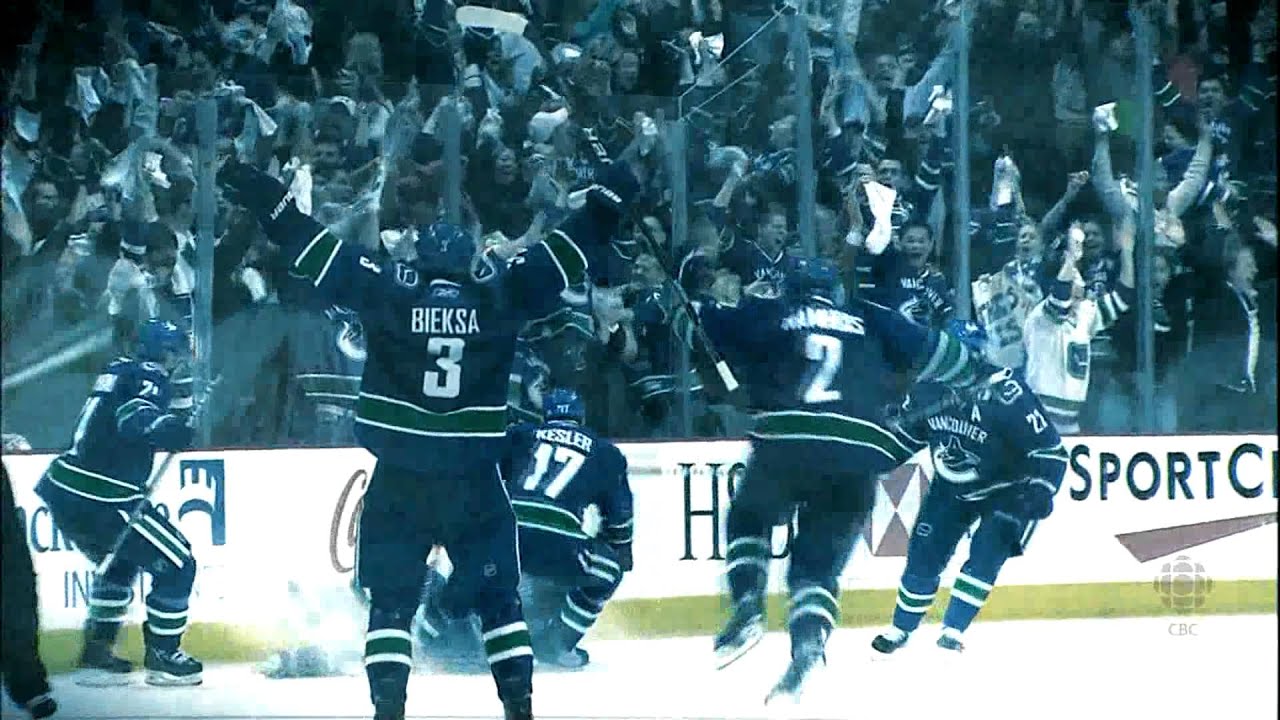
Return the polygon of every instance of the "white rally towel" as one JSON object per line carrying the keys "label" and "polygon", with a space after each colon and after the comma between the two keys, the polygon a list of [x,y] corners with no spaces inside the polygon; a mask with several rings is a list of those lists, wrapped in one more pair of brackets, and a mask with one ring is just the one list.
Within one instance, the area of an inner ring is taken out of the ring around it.
{"label": "white rally towel", "polygon": [[874,220],[873,226],[867,237],[865,247],[872,255],[880,255],[888,245],[892,237],[892,213],[896,196],[896,189],[873,181],[863,183]]}

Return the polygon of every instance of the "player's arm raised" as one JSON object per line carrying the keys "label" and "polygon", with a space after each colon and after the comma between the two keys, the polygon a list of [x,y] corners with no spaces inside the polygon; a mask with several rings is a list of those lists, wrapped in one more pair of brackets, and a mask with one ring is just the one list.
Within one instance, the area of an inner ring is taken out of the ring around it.
{"label": "player's arm raised", "polygon": [[970,352],[961,341],[944,332],[930,329],[910,321],[892,309],[860,299],[854,299],[864,310],[864,315],[870,334],[883,340],[891,358],[900,368],[911,370],[913,383],[937,382],[956,388],[968,388],[985,377],[984,372],[990,367],[979,357]]}
{"label": "player's arm raised", "polygon": [[161,408],[168,405],[168,381],[161,370],[149,368],[149,362],[133,366],[133,372],[122,373],[115,376],[129,388],[132,396],[118,407],[115,414],[117,429],[122,436],[143,439],[157,450],[178,451],[188,448],[193,438],[193,429],[180,417]]}
{"label": "player's arm raised", "polygon": [[558,299],[576,307],[586,305],[588,298],[588,253],[583,251],[607,244],[617,231],[621,220],[640,189],[637,179],[626,162],[618,162],[605,167],[599,178],[599,183],[588,192],[584,205],[540,241],[509,260],[509,279],[517,300],[524,307],[541,307]]}
{"label": "player's arm raised", "polygon": [[290,261],[289,274],[309,282],[328,302],[360,312],[366,310],[375,294],[369,290],[381,283],[383,267],[355,247],[345,244],[325,226],[300,211],[288,189],[282,182],[250,165],[231,161],[220,170],[218,180],[230,199],[253,214],[271,240],[281,247],[284,255]]}

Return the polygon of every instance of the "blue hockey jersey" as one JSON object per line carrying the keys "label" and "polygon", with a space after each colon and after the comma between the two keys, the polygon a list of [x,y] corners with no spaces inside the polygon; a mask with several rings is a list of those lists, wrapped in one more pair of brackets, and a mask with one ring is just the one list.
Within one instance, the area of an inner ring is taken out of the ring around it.
{"label": "blue hockey jersey", "polygon": [[883,471],[904,462],[912,453],[883,423],[884,408],[898,399],[893,374],[906,370],[915,381],[937,381],[963,387],[975,381],[979,363],[960,342],[944,334],[916,325],[888,308],[855,298],[845,309],[815,297],[795,305],[781,300],[748,297],[735,308],[706,304],[701,312],[707,332],[748,389],[754,406],[763,410],[750,437],[762,440],[817,440],[864,448],[881,458]]}
{"label": "blue hockey jersey", "polygon": [[381,262],[354,245],[346,244],[285,199],[277,216],[264,221],[264,228],[291,261],[291,272],[308,280],[327,302],[356,311],[366,332],[367,355],[356,405],[356,439],[381,460],[406,467],[468,464],[501,454],[507,425],[509,376],[521,327],[561,305],[582,306],[587,302],[587,261],[580,245],[606,243],[616,230],[619,210],[591,200],[557,229],[507,263],[491,262],[491,271],[463,283],[422,276],[410,265],[393,261]]}
{"label": "blue hockey jersey", "polygon": [[95,380],[90,394],[77,419],[71,447],[53,461],[37,488],[37,492],[51,484],[71,494],[88,500],[112,503],[134,503],[141,501],[152,469],[155,450],[179,451],[186,448],[192,440],[192,431],[185,422],[168,411],[173,391],[169,375],[161,365],[122,357],[113,360]]}
{"label": "blue hockey jersey", "polygon": [[598,539],[615,546],[629,546],[632,540],[633,510],[625,457],[613,443],[576,423],[556,420],[539,425],[523,424],[510,428],[508,453],[503,462],[503,471],[519,526],[524,529],[581,539],[588,537],[582,525],[587,507],[595,504],[602,517]]}
{"label": "blue hockey jersey", "polygon": [[[1054,495],[1060,486],[1066,469],[1067,455],[1057,431],[1049,420],[1046,410],[1018,372],[1006,368],[988,378],[985,387],[952,408],[900,427],[900,433],[913,448],[929,447],[934,469],[934,481],[956,485],[960,499],[971,501],[981,500],[1007,489],[1030,483],[1044,483]],[[937,403],[954,390],[936,383],[926,383],[915,388],[903,404],[903,414],[912,414]]]}

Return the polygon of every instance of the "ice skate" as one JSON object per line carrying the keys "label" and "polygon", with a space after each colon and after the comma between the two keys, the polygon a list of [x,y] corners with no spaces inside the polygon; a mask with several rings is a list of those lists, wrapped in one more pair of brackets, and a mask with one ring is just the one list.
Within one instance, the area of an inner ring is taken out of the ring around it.
{"label": "ice skate", "polygon": [[405,715],[404,704],[400,702],[383,702],[375,704],[375,709],[374,720],[405,720]]}
{"label": "ice skate", "polygon": [[533,720],[531,697],[527,697],[519,700],[514,700],[504,703],[504,720]]}
{"label": "ice skate", "polygon": [[579,669],[590,663],[590,657],[588,651],[576,646],[580,636],[559,619],[553,619],[547,623],[544,641],[539,643],[538,652],[536,657],[539,662],[566,669]]}
{"label": "ice skate", "polygon": [[744,655],[762,640],[765,630],[763,603],[758,597],[746,597],[735,605],[732,616],[721,631],[715,636],[714,647],[718,669],[723,669]]}
{"label": "ice skate", "polygon": [[30,715],[35,720],[41,720],[52,716],[58,711],[58,706],[55,700],[49,694],[44,694],[32,699],[25,704],[25,708]]}
{"label": "ice skate", "polygon": [[878,635],[874,638],[871,644],[872,649],[877,653],[876,657],[886,657],[903,647],[910,637],[909,633],[895,627],[891,627]]}
{"label": "ice skate", "polygon": [[126,685],[132,681],[133,665],[129,661],[115,655],[110,645],[102,642],[87,641],[83,649],[77,667],[76,680],[77,684],[92,687],[108,687]]}
{"label": "ice skate", "polygon": [[146,671],[146,683],[155,686],[191,686],[201,684],[203,666],[201,662],[191,657],[180,649],[166,650],[152,647],[147,649],[144,664]]}
{"label": "ice skate", "polygon": [[803,685],[813,669],[820,661],[825,662],[824,652],[820,644],[814,643],[806,643],[794,651],[791,662],[783,676],[766,697],[765,701],[766,705],[778,699],[788,698],[792,700],[798,700],[803,690]]}
{"label": "ice skate", "polygon": [[949,651],[947,655],[958,655],[964,652],[964,645],[958,634],[948,629],[944,629],[943,633],[939,638],[936,645],[941,649]]}

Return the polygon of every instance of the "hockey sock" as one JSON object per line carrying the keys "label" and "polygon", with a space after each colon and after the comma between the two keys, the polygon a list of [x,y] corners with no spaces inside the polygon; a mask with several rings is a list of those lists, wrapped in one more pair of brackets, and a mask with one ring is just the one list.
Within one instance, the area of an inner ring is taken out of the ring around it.
{"label": "hockey sock", "polygon": [[992,583],[974,576],[967,564],[956,577],[952,588],[950,600],[943,619],[944,628],[952,629],[961,633],[967,629],[985,603],[992,589]]}
{"label": "hockey sock", "polygon": [[840,612],[838,600],[830,590],[819,586],[809,586],[793,590],[791,601],[791,609],[788,619],[788,626],[792,641],[793,656],[797,647],[803,644],[816,642],[819,646],[823,645],[839,620]]}
{"label": "hockey sock", "polygon": [[907,634],[917,629],[936,596],[939,583],[938,577],[924,578],[912,575],[904,575],[899,586],[896,605],[893,615],[893,626]]}
{"label": "hockey sock", "polygon": [[487,622],[482,623],[482,638],[484,649],[497,689],[499,697],[503,702],[518,700],[532,694],[533,655],[529,631],[516,605],[516,620],[494,628]]}
{"label": "hockey sock", "polygon": [[115,584],[101,577],[96,577],[88,600],[89,616],[86,628],[86,644],[101,645],[109,648],[113,646],[122,624],[127,616],[129,607],[133,599],[132,587]]}
{"label": "hockey sock", "polygon": [[583,588],[577,588],[567,593],[559,616],[562,623],[572,634],[565,639],[573,641],[567,647],[574,647],[596,622],[620,581],[621,577],[620,572],[616,582],[606,586]]}
{"label": "hockey sock", "polygon": [[371,609],[365,645],[364,658],[365,671],[370,684],[372,701],[376,705],[380,702],[403,703],[407,693],[407,683],[413,661],[412,654],[412,639],[409,631],[414,613],[405,609],[389,610],[377,607],[379,599],[376,591],[372,599],[376,606]]}
{"label": "hockey sock", "polygon": [[152,594],[146,598],[147,619],[144,628],[144,637],[147,647],[154,648],[167,652],[172,652],[178,648],[182,635],[187,627],[188,615],[188,599],[173,599],[156,597]]}
{"label": "hockey sock", "polygon": [[748,536],[731,539],[725,555],[727,578],[731,596],[735,604],[749,596],[762,597],[766,587],[770,553],[769,541],[764,537]]}

